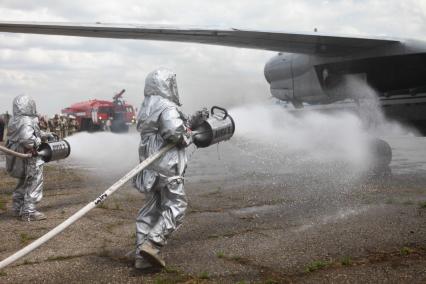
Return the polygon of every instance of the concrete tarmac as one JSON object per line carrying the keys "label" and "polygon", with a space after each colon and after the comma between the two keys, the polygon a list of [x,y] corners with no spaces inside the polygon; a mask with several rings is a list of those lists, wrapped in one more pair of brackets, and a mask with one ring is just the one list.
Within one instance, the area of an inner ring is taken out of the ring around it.
{"label": "concrete tarmac", "polygon": [[[267,148],[237,139],[194,152],[188,167],[185,184],[190,204],[184,224],[172,237],[163,252],[168,267],[161,271],[138,271],[133,268],[133,261],[125,256],[134,247],[134,218],[144,202],[143,195],[128,185],[60,235],[21,260],[0,272],[0,283],[270,283],[426,283],[426,138],[404,137],[385,137],[393,149],[394,157],[391,164],[392,176],[385,178],[377,178],[355,172],[342,162],[306,160],[303,155],[284,156]],[[46,165],[44,198],[38,208],[49,216],[47,221],[25,223],[11,216],[11,194],[16,181],[6,176],[0,160],[0,259],[6,257],[60,223],[103,191],[128,169],[112,173],[83,169],[63,161]]]}

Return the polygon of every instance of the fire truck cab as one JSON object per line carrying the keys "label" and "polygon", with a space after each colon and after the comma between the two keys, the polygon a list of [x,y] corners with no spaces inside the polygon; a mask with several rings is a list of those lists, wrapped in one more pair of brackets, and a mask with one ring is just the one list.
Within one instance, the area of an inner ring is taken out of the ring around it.
{"label": "fire truck cab", "polygon": [[132,105],[126,104],[121,95],[126,91],[123,90],[113,97],[113,101],[97,100],[97,99],[76,103],[62,110],[62,113],[68,115],[74,115],[80,126],[80,131],[109,131],[118,133],[123,132],[128,132],[129,128],[129,125],[135,123],[135,112]]}

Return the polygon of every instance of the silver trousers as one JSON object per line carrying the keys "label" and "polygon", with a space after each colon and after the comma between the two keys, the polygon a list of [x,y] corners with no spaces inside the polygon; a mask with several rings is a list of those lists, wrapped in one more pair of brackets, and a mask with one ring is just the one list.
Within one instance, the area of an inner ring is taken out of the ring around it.
{"label": "silver trousers", "polygon": [[43,193],[43,165],[38,165],[36,159],[28,159],[27,172],[25,177],[18,180],[18,184],[15,189],[13,193],[13,210],[22,214],[27,214],[34,213],[36,210],[35,205],[42,199]]}
{"label": "silver trousers", "polygon": [[187,199],[184,190],[184,183],[182,177],[174,177],[170,178],[162,177],[158,177],[158,180],[154,187],[146,194],[146,202],[139,212],[136,221],[136,257],[140,258],[139,248],[145,241],[149,241],[160,247],[165,245],[169,236],[182,224],[186,209],[187,209]]}

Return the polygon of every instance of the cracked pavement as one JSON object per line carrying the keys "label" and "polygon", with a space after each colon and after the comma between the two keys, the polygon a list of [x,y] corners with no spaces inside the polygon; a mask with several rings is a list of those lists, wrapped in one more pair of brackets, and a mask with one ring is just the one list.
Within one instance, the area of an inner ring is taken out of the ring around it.
{"label": "cracked pavement", "polygon": [[[183,226],[173,235],[163,253],[168,266],[164,271],[137,272],[125,254],[132,250],[135,238],[134,219],[143,202],[143,195],[128,185],[107,200],[101,208],[96,208],[61,234],[29,255],[0,272],[0,283],[79,283],[299,283],[355,283],[400,282],[421,283],[426,281],[426,169],[424,165],[426,139],[414,137],[402,137],[388,140],[395,152],[391,168],[394,176],[386,179],[378,179],[357,175],[340,163],[322,163],[300,160],[295,157],[269,157],[259,148],[248,148],[238,140],[197,151],[189,163],[185,185],[190,205]],[[54,227],[101,193],[128,169],[122,169],[121,173],[97,173],[61,162],[49,164],[46,168],[44,197],[39,209],[47,214],[48,220],[39,222],[23,223],[10,215],[10,201],[15,181],[5,175],[4,167],[0,167],[0,196],[2,203],[0,218],[1,235],[0,258],[4,258]]]}

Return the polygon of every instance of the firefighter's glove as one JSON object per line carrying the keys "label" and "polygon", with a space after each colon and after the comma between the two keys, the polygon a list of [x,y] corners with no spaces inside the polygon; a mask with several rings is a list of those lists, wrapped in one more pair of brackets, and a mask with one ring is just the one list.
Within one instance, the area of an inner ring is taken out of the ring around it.
{"label": "firefighter's glove", "polygon": [[184,148],[190,145],[193,141],[193,137],[192,132],[190,128],[187,128],[186,132],[182,135],[182,138],[180,142],[177,146],[181,148]]}
{"label": "firefighter's glove", "polygon": [[34,148],[30,150],[29,153],[31,153],[32,157],[34,157],[38,156],[38,152],[37,152],[36,148]]}
{"label": "firefighter's glove", "polygon": [[59,138],[56,134],[49,132],[43,132],[42,130],[41,135],[41,142],[44,143],[56,141],[60,140],[59,139]]}
{"label": "firefighter's glove", "polygon": [[194,129],[201,125],[201,124],[209,118],[209,112],[206,107],[202,109],[197,111],[190,117],[189,125],[190,124],[190,129]]}
{"label": "firefighter's glove", "polygon": [[49,133],[50,135],[48,136],[48,140],[49,142],[58,141],[60,140],[58,135],[54,133]]}

